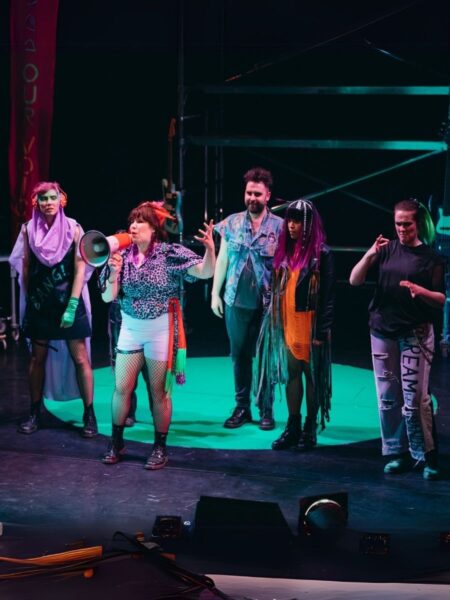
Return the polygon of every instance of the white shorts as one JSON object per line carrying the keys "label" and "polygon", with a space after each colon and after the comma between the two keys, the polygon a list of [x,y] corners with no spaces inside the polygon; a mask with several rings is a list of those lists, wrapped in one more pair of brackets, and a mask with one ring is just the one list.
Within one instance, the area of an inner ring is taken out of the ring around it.
{"label": "white shorts", "polygon": [[117,344],[117,351],[125,353],[139,351],[143,351],[145,358],[161,361],[168,361],[169,329],[169,319],[168,312],[154,319],[136,319],[122,312],[122,323]]}

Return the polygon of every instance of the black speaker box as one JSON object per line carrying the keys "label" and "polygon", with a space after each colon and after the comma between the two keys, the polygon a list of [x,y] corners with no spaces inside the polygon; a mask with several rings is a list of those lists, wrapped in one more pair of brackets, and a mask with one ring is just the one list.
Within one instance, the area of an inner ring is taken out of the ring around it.
{"label": "black speaker box", "polygon": [[196,508],[194,526],[194,540],[210,552],[232,551],[237,554],[244,554],[250,551],[254,553],[268,553],[272,554],[274,550],[279,553],[284,554],[293,543],[293,535],[278,505],[272,502],[253,501],[205,496],[201,496]]}

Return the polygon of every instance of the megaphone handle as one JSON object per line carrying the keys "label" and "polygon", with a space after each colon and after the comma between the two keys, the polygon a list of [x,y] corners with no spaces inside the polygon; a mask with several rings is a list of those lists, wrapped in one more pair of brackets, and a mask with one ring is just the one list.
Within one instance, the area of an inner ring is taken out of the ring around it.
{"label": "megaphone handle", "polygon": [[103,295],[104,291],[105,293],[107,281],[110,275],[111,271],[111,270],[108,264],[107,263],[102,267],[101,271],[98,267],[96,270],[98,274],[98,284],[100,291]]}

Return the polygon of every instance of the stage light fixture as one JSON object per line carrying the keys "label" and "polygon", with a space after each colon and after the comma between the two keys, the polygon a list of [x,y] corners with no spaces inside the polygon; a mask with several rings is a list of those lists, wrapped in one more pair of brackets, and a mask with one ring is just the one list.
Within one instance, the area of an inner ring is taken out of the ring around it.
{"label": "stage light fixture", "polygon": [[316,495],[303,498],[300,499],[300,509],[298,527],[298,531],[299,535],[321,540],[331,541],[340,537],[346,526],[348,519],[348,495],[345,491],[336,493]]}
{"label": "stage light fixture", "polygon": [[152,530],[152,536],[156,538],[167,540],[172,540],[181,539],[184,533],[183,526],[183,522],[181,516],[163,515],[157,515]]}

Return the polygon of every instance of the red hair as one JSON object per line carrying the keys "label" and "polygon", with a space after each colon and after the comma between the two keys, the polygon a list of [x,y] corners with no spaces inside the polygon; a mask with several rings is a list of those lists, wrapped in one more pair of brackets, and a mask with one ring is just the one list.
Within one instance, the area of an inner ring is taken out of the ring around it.
{"label": "red hair", "polygon": [[165,210],[162,206],[162,202],[155,202],[147,201],[141,203],[131,211],[128,217],[129,226],[134,221],[143,221],[149,223],[155,232],[155,238],[160,241],[164,241],[167,240],[167,233],[164,228],[164,222],[166,218],[173,218],[168,211]]}

